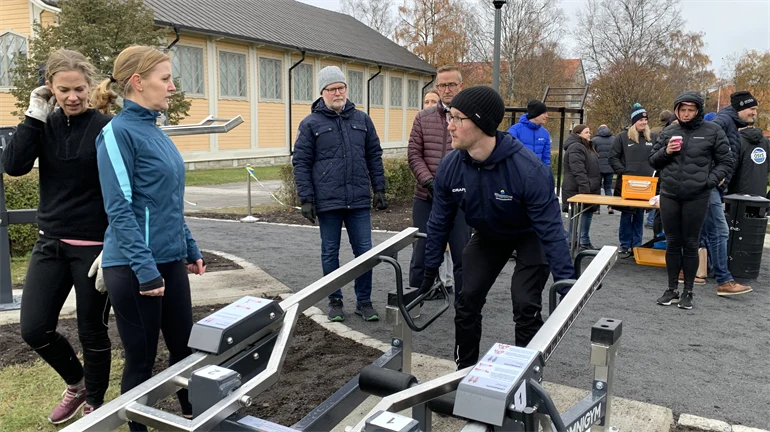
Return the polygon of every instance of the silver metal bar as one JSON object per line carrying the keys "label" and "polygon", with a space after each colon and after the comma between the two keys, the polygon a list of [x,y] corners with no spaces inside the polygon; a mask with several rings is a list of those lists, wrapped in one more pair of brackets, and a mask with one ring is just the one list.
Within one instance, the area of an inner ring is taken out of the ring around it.
{"label": "silver metal bar", "polygon": [[331,273],[318,280],[280,303],[283,310],[288,310],[291,306],[298,304],[301,311],[303,311],[319,302],[338,289],[351,282],[376,266],[381,261],[377,258],[381,255],[392,256],[402,249],[412,244],[417,238],[418,228],[410,227],[398,233]]}
{"label": "silver metal bar", "polygon": [[398,309],[397,311],[396,324],[393,328],[393,338],[399,340],[401,344],[400,349],[401,347],[403,353],[402,366],[402,373],[411,374],[412,366],[411,360],[413,349],[413,334],[411,329],[406,324]]}
{"label": "silver metal bar", "polygon": [[[196,124],[165,126],[159,128],[169,136],[226,133],[244,122],[243,117],[239,115],[231,119],[214,118],[213,116],[209,116],[200,122]],[[222,124],[214,124],[216,123],[224,123]]]}
{"label": "silver metal bar", "polygon": [[619,340],[610,346],[594,343],[592,343],[591,354],[591,362],[594,367],[594,394],[598,383],[604,383],[606,391],[606,398],[605,411],[603,417],[603,421],[598,425],[593,425],[590,432],[605,432],[609,431],[612,411],[612,403],[614,391],[614,366],[616,355],[620,342]]}

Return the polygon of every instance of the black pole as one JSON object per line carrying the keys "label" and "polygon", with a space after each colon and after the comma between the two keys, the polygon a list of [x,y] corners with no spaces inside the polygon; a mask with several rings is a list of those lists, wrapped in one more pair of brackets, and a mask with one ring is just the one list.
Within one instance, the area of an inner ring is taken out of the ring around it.
{"label": "black pole", "polygon": [[422,87],[422,94],[421,94],[424,98],[426,88],[428,88],[435,80],[435,75],[431,75],[431,81],[429,81],[426,85]]}
{"label": "black pole", "polygon": [[371,99],[370,84],[372,80],[378,76],[381,72],[382,66],[378,64],[378,72],[374,75],[368,79],[367,84],[367,111],[366,109],[367,114],[370,114],[370,107]]}
{"label": "black pole", "polygon": [[[7,310],[18,309],[20,306],[20,302],[15,302],[12,291],[10,246],[8,228],[9,224],[6,203],[3,177],[4,171],[2,164],[0,164],[0,310]],[[6,137],[0,135],[0,152],[4,150],[6,146]]]}
{"label": "black pole", "polygon": [[561,183],[562,172],[563,154],[563,150],[565,121],[566,111],[564,107],[559,107],[559,111],[561,115],[560,124],[560,136],[559,143],[558,162],[557,171],[556,194],[557,196],[560,195]]}
{"label": "black pole", "polygon": [[172,24],[173,29],[175,33],[175,38],[166,48],[167,51],[171,50],[179,41],[180,39],[180,32],[179,28],[177,24]]}
{"label": "black pole", "polygon": [[301,59],[297,62],[293,64],[290,68],[288,72],[289,75],[288,80],[288,122],[290,129],[289,133],[287,134],[287,138],[289,147],[290,155],[293,155],[293,149],[291,137],[292,117],[292,71],[300,64],[304,62],[305,58],[306,51],[298,48],[301,54]]}

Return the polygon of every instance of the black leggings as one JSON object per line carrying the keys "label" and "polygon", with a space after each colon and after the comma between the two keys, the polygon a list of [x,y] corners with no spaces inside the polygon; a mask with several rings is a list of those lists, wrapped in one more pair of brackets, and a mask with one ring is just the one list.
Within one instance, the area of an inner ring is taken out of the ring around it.
{"label": "black leggings", "polygon": [[[187,346],[192,326],[191,294],[186,266],[181,261],[156,265],[166,283],[163,297],[140,295],[138,280],[129,266],[121,266],[104,268],[104,279],[115,314],[116,323],[125,351],[125,362],[121,385],[121,393],[127,392],[151,377],[156,357],[160,331],[162,331],[169,354],[169,367],[193,353]],[[185,388],[176,392],[184,415],[192,414],[192,407],[188,400],[188,393]],[[129,429],[133,431],[147,431],[146,426],[129,421]]]}
{"label": "black leggings", "polygon": [[[95,288],[95,279],[87,276],[90,266],[101,251],[103,246],[73,246],[55,239],[40,236],[33,249],[22,295],[20,318],[21,337],[71,386],[85,378],[86,400],[89,405],[98,406],[102,404],[109,381],[111,349],[107,326],[110,306],[107,295],[99,293]],[[56,330],[60,313],[74,283],[75,287],[78,333],[83,352],[83,366],[80,362],[68,340]]]}
{"label": "black leggings", "polygon": [[709,204],[709,196],[687,201],[675,199],[660,195],[660,213],[666,240],[666,264],[668,276],[668,289],[677,289],[679,271],[683,272],[685,291],[692,291],[695,278],[699,264],[698,248],[701,230]]}

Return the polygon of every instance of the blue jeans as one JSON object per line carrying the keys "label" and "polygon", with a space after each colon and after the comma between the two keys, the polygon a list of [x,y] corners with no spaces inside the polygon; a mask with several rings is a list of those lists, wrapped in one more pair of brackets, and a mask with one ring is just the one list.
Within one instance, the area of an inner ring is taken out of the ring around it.
{"label": "blue jeans", "polygon": [[646,224],[650,226],[652,226],[654,222],[655,212],[657,211],[654,209],[652,209],[648,211],[647,215]]}
{"label": "blue jeans", "polygon": [[[322,212],[317,215],[320,228],[322,267],[325,276],[339,268],[339,253],[341,238],[341,232],[343,221],[347,230],[349,239],[353,252],[356,257],[370,250],[372,246],[371,234],[370,211],[366,209],[341,209]],[[354,289],[358,303],[371,302],[372,278],[372,271],[370,270],[356,279],[354,285]],[[329,299],[342,299],[342,290],[338,290],[329,296]]]}
{"label": "blue jeans", "polygon": [[714,188],[711,192],[707,211],[703,227],[703,232],[707,241],[709,257],[717,284],[722,284],[734,280],[728,269],[728,265],[727,246],[729,234],[729,229],[724,212],[721,196],[718,189]]}
{"label": "blue jeans", "polygon": [[[579,245],[590,245],[591,243],[589,234],[593,216],[594,215],[593,210],[582,212],[581,217],[580,226]],[[572,229],[571,231],[572,224],[570,225],[569,239],[572,235]]]}
{"label": "blue jeans", "polygon": [[613,196],[612,181],[613,183],[614,173],[608,173],[606,174],[602,174],[600,179],[602,187],[604,191],[604,196]]}
{"label": "blue jeans", "polygon": [[620,247],[624,249],[632,249],[630,248],[641,246],[644,227],[644,209],[642,208],[622,212],[619,227],[619,237]]}

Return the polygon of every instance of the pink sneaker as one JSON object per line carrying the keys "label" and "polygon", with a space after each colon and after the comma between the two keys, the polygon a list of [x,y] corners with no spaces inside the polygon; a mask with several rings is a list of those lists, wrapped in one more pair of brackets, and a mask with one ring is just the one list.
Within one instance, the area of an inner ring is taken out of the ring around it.
{"label": "pink sneaker", "polygon": [[54,424],[60,424],[66,422],[76,415],[82,406],[86,404],[86,392],[84,387],[80,387],[68,386],[63,395],[63,399],[54,409],[48,417],[49,421]]}
{"label": "pink sneaker", "polygon": [[84,407],[83,408],[83,416],[90,414],[97,409],[100,408],[101,405],[97,406],[93,406],[87,403],[86,403]]}

